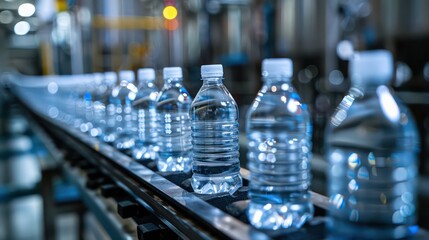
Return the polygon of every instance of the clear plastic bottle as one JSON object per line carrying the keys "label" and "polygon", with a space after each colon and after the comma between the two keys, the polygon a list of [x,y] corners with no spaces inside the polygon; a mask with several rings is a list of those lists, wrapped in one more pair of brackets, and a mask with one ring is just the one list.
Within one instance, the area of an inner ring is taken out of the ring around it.
{"label": "clear plastic bottle", "polygon": [[92,76],[93,80],[93,84],[92,99],[90,111],[91,116],[90,123],[88,126],[89,127],[88,132],[91,136],[96,137],[95,133],[97,133],[97,125],[98,125],[97,121],[98,115],[96,115],[97,108],[98,106],[98,102],[100,102],[102,93],[104,88],[103,86],[104,76],[102,73],[93,73]]}
{"label": "clear plastic bottle", "polygon": [[189,110],[192,100],[192,98],[182,84],[183,78],[181,67],[168,67],[163,69],[164,85],[158,97],[156,110],[157,114],[158,152],[157,166],[159,171],[164,172],[180,171],[189,172],[191,168],[191,156],[192,152],[191,133],[189,114]]}
{"label": "clear plastic bottle", "polygon": [[99,109],[100,110],[99,114],[102,116],[99,123],[100,129],[99,139],[103,141],[108,143],[112,143],[115,141],[117,133],[116,134],[115,125],[116,120],[115,117],[115,107],[112,94],[113,90],[116,86],[118,77],[116,72],[105,72],[104,77],[107,87],[106,93],[103,98],[103,102]]}
{"label": "clear plastic bottle", "polygon": [[84,79],[84,81],[77,85],[75,90],[73,91],[74,105],[74,110],[73,125],[75,129],[81,130],[81,126],[85,121],[86,106],[89,101],[91,101],[91,96],[92,95],[88,94],[87,88],[88,90],[88,85],[86,81]]}
{"label": "clear plastic bottle", "polygon": [[328,225],[333,237],[361,239],[392,239],[407,238],[414,234],[418,228],[415,224],[417,180],[418,170],[417,165],[419,142],[418,133],[412,116],[408,109],[395,97],[388,84],[393,74],[393,60],[391,52],[380,50],[357,53],[350,61],[349,70],[352,82],[352,87],[335,111],[327,128],[326,143],[327,157],[329,161],[328,176],[328,195],[330,199],[329,212],[332,222]]}
{"label": "clear plastic bottle", "polygon": [[78,128],[79,125],[76,125],[77,118],[78,114],[77,109],[78,111],[78,103],[80,94],[78,85],[80,85],[76,83],[82,83],[81,79],[77,79],[78,75],[70,75],[64,78],[64,83],[59,81],[55,81],[58,87],[58,91],[62,93],[60,94],[65,97],[64,102],[65,105],[63,109],[58,109],[64,113],[63,118],[64,123],[71,127]]}
{"label": "clear plastic bottle", "polygon": [[157,142],[156,119],[156,102],[159,90],[155,84],[155,71],[151,68],[143,68],[138,70],[138,82],[139,80],[138,93],[133,105],[136,115],[135,125],[137,128],[135,139],[135,145],[133,148],[132,155],[134,159],[155,160],[157,152]]}
{"label": "clear plastic bottle", "polygon": [[112,102],[114,107],[115,115],[115,126],[116,138],[114,141],[114,145],[117,149],[122,150],[126,150],[131,149],[134,145],[133,120],[132,122],[133,106],[133,101],[135,100],[137,93],[137,87],[133,83],[135,79],[134,71],[128,70],[124,70],[119,72],[119,77],[120,81],[119,85],[115,87],[112,91]]}
{"label": "clear plastic bottle", "polygon": [[94,93],[93,102],[93,127],[90,131],[90,135],[94,137],[101,137],[103,132],[106,126],[106,107],[109,103],[110,98],[110,94],[117,81],[116,73],[112,72],[108,72],[104,73],[94,73],[95,82],[97,87]]}
{"label": "clear plastic bottle", "polygon": [[263,85],[248,112],[246,118],[246,131],[248,142],[248,167],[250,172],[248,217],[251,224],[257,228],[273,230],[282,229],[296,229],[302,227],[304,223],[312,219],[314,211],[308,190],[311,182],[310,164],[311,156],[311,140],[312,130],[310,116],[306,104],[302,103],[298,94],[292,86],[293,65],[291,59],[265,59],[262,64]]}
{"label": "clear plastic bottle", "polygon": [[85,81],[84,85],[84,89],[83,93],[81,106],[82,108],[81,122],[79,126],[80,131],[85,133],[89,133],[93,126],[93,106],[94,94],[97,87],[97,82],[98,78],[94,78],[94,76],[89,76],[89,79]]}
{"label": "clear plastic bottle", "polygon": [[232,194],[242,186],[242,179],[240,175],[239,146],[239,137],[238,122],[239,112],[237,104],[223,83],[223,67],[219,64],[213,65],[203,65],[201,68],[201,73],[203,84],[191,106],[190,115],[192,123],[192,141],[193,145],[192,168],[193,173],[191,183],[195,192],[201,194],[212,194],[228,192]]}

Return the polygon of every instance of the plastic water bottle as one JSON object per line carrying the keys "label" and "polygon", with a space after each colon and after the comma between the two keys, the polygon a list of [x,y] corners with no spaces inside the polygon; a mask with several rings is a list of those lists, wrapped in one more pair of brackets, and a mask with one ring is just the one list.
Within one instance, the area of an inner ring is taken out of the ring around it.
{"label": "plastic water bottle", "polygon": [[93,78],[93,84],[94,88],[92,94],[92,99],[90,111],[91,119],[89,127],[88,132],[91,136],[96,137],[97,137],[99,132],[97,129],[98,129],[98,125],[99,117],[97,113],[99,106],[99,102],[101,101],[102,95],[105,92],[104,87],[104,75],[101,73],[94,73],[92,74]]}
{"label": "plastic water bottle", "polygon": [[107,72],[105,73],[94,73],[95,83],[97,87],[94,93],[93,102],[93,127],[90,131],[90,135],[94,137],[102,137],[103,131],[106,127],[106,107],[109,103],[110,98],[110,94],[112,90],[116,83],[117,79],[116,73],[112,72]]}
{"label": "plastic water bottle", "polygon": [[238,119],[239,115],[238,106],[231,95],[223,84],[223,70],[222,65],[217,64],[215,65],[203,65],[201,68],[201,73],[203,84],[192,104],[190,112],[192,124],[192,141],[193,145],[192,168],[193,173],[191,182],[194,192],[201,194],[212,194],[228,192],[232,194],[242,186],[242,179],[240,175],[239,148],[239,140]]}
{"label": "plastic water bottle", "polygon": [[302,103],[300,97],[292,85],[293,65],[291,59],[265,59],[262,64],[263,85],[247,113],[246,122],[246,131],[248,142],[248,167],[250,172],[248,217],[251,224],[257,228],[273,230],[282,229],[296,229],[302,227],[304,223],[312,219],[314,211],[308,190],[311,180],[310,166],[311,154],[311,140],[312,130],[310,116],[306,104]]}
{"label": "plastic water bottle", "polygon": [[388,85],[393,73],[393,60],[390,52],[380,50],[357,53],[351,60],[349,67],[352,83],[352,87],[335,111],[328,127],[326,142],[327,157],[329,161],[328,180],[328,195],[330,199],[329,214],[332,220],[329,227],[334,237],[361,239],[369,238],[374,239],[395,239],[411,237],[419,229],[415,224],[417,180],[418,171],[417,162],[419,148],[418,135],[413,118],[409,111],[393,94]]}
{"label": "plastic water bottle", "polygon": [[158,97],[156,110],[157,112],[157,122],[158,144],[159,150],[157,164],[158,170],[162,172],[181,171],[188,172],[191,168],[191,156],[192,152],[191,131],[189,115],[189,111],[192,99],[187,90],[183,87],[182,82],[183,81],[182,70],[180,67],[168,67],[163,69],[164,85]]}
{"label": "plastic water bottle", "polygon": [[119,77],[120,81],[119,85],[115,87],[112,91],[112,98],[115,114],[115,126],[116,138],[114,142],[115,147],[120,150],[124,150],[131,149],[134,145],[133,121],[132,120],[133,107],[132,106],[137,94],[137,87],[133,83],[135,79],[134,72],[129,70],[124,70],[119,72]]}
{"label": "plastic water bottle", "polygon": [[107,87],[106,93],[103,98],[103,103],[100,107],[100,111],[99,114],[104,117],[101,118],[99,123],[100,127],[100,133],[99,138],[103,141],[108,143],[112,143],[115,141],[117,133],[116,134],[115,124],[116,120],[115,115],[115,106],[113,97],[112,93],[116,86],[117,82],[117,76],[116,72],[105,72],[104,77]]}
{"label": "plastic water bottle", "polygon": [[136,159],[155,160],[157,152],[157,143],[156,120],[156,102],[158,95],[158,87],[154,84],[155,78],[155,71],[151,68],[138,69],[138,78],[139,84],[138,89],[138,93],[133,105],[137,116],[136,123],[137,129],[135,137],[135,146],[133,147],[132,156]]}
{"label": "plastic water bottle", "polygon": [[88,87],[86,86],[88,86],[87,82],[83,82],[77,85],[73,95],[75,108],[74,111],[74,118],[73,125],[75,129],[81,130],[81,126],[85,121],[86,106],[89,101],[91,101],[91,95],[87,92]]}
{"label": "plastic water bottle", "polygon": [[93,97],[94,87],[93,83],[86,83],[85,86],[85,90],[83,94],[83,110],[82,121],[79,127],[80,131],[86,133],[90,132],[89,131],[92,127],[93,114],[92,107],[92,103]]}

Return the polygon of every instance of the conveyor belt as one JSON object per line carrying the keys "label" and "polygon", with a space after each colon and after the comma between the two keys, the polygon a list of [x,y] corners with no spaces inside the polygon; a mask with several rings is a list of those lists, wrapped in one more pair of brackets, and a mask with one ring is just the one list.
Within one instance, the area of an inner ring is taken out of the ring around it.
{"label": "conveyor belt", "polygon": [[[205,239],[212,238],[249,239],[254,238],[263,239],[270,238],[269,233],[264,233],[253,228],[244,220],[245,207],[240,207],[239,201],[247,200],[246,186],[234,196],[226,194],[214,196],[199,196],[191,191],[190,187],[182,186],[181,179],[190,178],[184,174],[159,174],[151,169],[149,164],[143,164],[138,162],[108,145],[73,129],[67,128],[43,116],[35,116],[38,120],[54,137],[73,150],[78,152],[94,165],[99,167],[101,171],[114,179],[115,183],[127,190],[130,195],[134,196],[137,202],[158,216],[164,224],[182,238],[187,239]],[[235,217],[225,211],[228,206],[234,206],[234,202],[238,207],[230,210],[236,212]],[[242,173],[245,180],[247,173],[243,168]],[[241,206],[245,206],[248,202],[242,202]],[[242,216],[242,220],[235,218],[238,216]],[[322,199],[321,203],[327,201]]]}
{"label": "conveyor belt", "polygon": [[[213,196],[199,195],[193,192],[189,182],[190,175],[183,173],[158,173],[154,161],[144,162],[139,162],[109,145],[50,118],[43,114],[39,114],[26,106],[22,104],[28,111],[30,117],[46,131],[58,146],[70,153],[76,152],[82,159],[64,157],[69,163],[65,163],[70,173],[69,177],[75,178],[79,177],[72,168],[79,167],[87,172],[87,179],[86,188],[101,190],[107,186],[116,186],[123,190],[132,200],[131,205],[135,202],[137,206],[142,208],[156,218],[164,226],[178,237],[184,239],[286,239],[324,239],[326,235],[324,226],[326,221],[323,215],[327,207],[328,199],[324,196],[311,192],[313,202],[316,208],[316,214],[315,218],[298,231],[292,232],[286,230],[280,231],[262,231],[252,228],[245,217],[245,212],[248,201],[247,197],[248,171],[244,169],[240,170],[244,180],[244,186],[232,196],[228,194],[221,194]],[[133,218],[139,226],[139,232],[151,227],[141,223],[141,216],[136,209],[136,214]],[[120,233],[112,232],[112,236],[120,236]],[[95,174],[89,172],[95,169]]]}

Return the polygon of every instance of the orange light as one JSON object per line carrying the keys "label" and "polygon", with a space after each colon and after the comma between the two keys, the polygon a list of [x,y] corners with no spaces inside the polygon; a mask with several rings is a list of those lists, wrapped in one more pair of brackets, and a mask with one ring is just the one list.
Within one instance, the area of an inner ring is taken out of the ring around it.
{"label": "orange light", "polygon": [[173,19],[171,20],[165,20],[165,28],[170,31],[173,31],[177,29],[179,24],[177,20],[178,19]]}
{"label": "orange light", "polygon": [[172,20],[176,18],[178,14],[178,13],[177,9],[173,6],[166,6],[163,10],[163,14],[164,18],[168,20]]}

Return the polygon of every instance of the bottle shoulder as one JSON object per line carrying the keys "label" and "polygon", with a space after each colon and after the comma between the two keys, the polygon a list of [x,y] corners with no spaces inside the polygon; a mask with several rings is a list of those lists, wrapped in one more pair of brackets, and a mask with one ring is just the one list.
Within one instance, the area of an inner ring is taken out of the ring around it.
{"label": "bottle shoulder", "polygon": [[333,114],[327,126],[327,143],[336,144],[356,145],[370,148],[390,149],[393,148],[416,148],[419,144],[419,138],[414,119],[410,111],[402,101],[389,91],[379,93],[373,92],[357,97],[349,94],[345,96]]}
{"label": "bottle shoulder", "polygon": [[140,86],[138,89],[138,93],[142,93],[143,91],[144,93],[151,92],[158,92],[161,90],[156,86],[154,85],[150,87],[146,86]]}
{"label": "bottle shoulder", "polygon": [[217,121],[238,121],[239,114],[239,110],[237,105],[234,99],[224,85],[220,84],[221,85],[216,85],[204,86],[200,89],[192,103],[190,112],[192,120]]}
{"label": "bottle shoulder", "polygon": [[301,101],[300,96],[296,92],[288,91],[265,91],[262,88],[258,93],[251,106],[248,111],[247,116],[248,119],[257,118],[279,118],[302,117],[309,118],[309,110],[307,105]]}
{"label": "bottle shoulder", "polygon": [[361,124],[368,124],[372,123],[385,124],[392,127],[403,125],[403,119],[406,115],[411,120],[406,122],[414,125],[414,120],[407,106],[395,95],[386,92],[382,94],[371,93],[360,96],[346,95],[340,103],[332,115],[331,122],[334,127],[341,125],[343,126],[350,122],[358,122]]}
{"label": "bottle shoulder", "polygon": [[181,102],[192,102],[192,98],[188,92],[184,87],[167,87],[169,88],[164,87],[158,94],[157,102],[161,102],[167,99],[173,99],[177,100]]}
{"label": "bottle shoulder", "polygon": [[158,89],[154,88],[147,88],[143,89],[139,89],[139,90],[136,96],[136,101],[137,99],[148,98],[149,100],[156,101],[159,94],[159,93]]}
{"label": "bottle shoulder", "polygon": [[137,95],[136,99],[133,103],[134,108],[138,109],[142,109],[155,108],[157,99],[158,97],[158,92],[154,91],[154,92],[149,91],[147,92],[138,92],[140,93]]}
{"label": "bottle shoulder", "polygon": [[192,102],[192,98],[185,88],[181,86],[173,86],[167,87],[163,86],[165,87],[159,92],[156,102],[156,108],[159,113],[178,113],[176,112],[188,113],[190,106]]}
{"label": "bottle shoulder", "polygon": [[193,106],[200,105],[212,105],[214,104],[219,106],[217,107],[228,107],[235,106],[237,105],[234,99],[230,93],[227,89],[223,84],[219,84],[221,85],[211,85],[207,86],[203,85],[198,92],[192,104]]}
{"label": "bottle shoulder", "polygon": [[126,102],[133,101],[134,101],[137,95],[137,88],[132,84],[130,83],[126,85],[119,85],[114,87],[110,95],[111,100],[116,102],[120,101],[121,102],[128,101]]}

